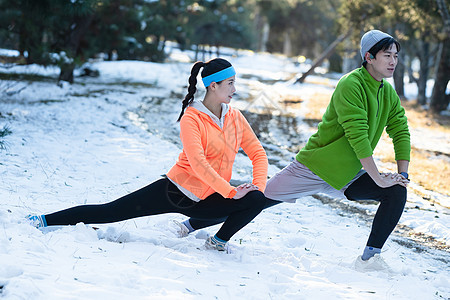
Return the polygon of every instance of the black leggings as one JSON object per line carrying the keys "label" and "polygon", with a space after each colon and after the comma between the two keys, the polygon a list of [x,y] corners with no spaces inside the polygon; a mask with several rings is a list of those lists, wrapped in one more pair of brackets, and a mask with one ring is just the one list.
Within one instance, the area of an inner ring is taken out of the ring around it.
{"label": "black leggings", "polygon": [[[210,219],[200,219],[192,217],[188,220],[192,228],[196,230],[204,228],[225,222],[227,220],[226,216],[225,218]],[[277,204],[284,203],[281,201],[274,200],[266,198],[265,204],[263,208],[264,209],[268,208]]]}
{"label": "black leggings", "polygon": [[[374,218],[371,232],[367,244],[369,246],[377,248],[382,248],[382,247],[400,219],[406,202],[407,193],[406,188],[399,185],[395,185],[388,188],[382,188],[377,185],[366,172],[348,187],[344,194],[350,200],[376,200],[381,203]],[[190,217],[189,221],[192,227],[196,230],[223,222],[226,219],[202,220]],[[267,198],[265,208],[284,202],[268,199]]]}
{"label": "black leggings", "polygon": [[198,202],[193,201],[187,197],[168,179],[164,178],[156,181],[145,187],[111,202],[105,204],[89,205],[83,205],[74,207],[50,214],[45,215],[48,226],[57,225],[74,225],[80,222],[88,224],[116,222],[133,218],[168,213],[180,213],[199,220],[206,219],[227,219],[217,233],[217,237],[223,240],[228,241],[233,235],[256,217],[262,210],[265,204],[266,199],[261,191],[252,191],[242,198],[237,200],[225,198],[216,192],[203,200]]}
{"label": "black leggings", "polygon": [[365,173],[347,188],[344,194],[350,200],[366,200],[370,199],[379,201],[380,203],[374,218],[370,235],[367,244],[367,246],[378,248],[382,248],[387,239],[397,224],[403,212],[407,197],[407,189],[399,184],[386,188],[382,188],[377,185],[367,173]]}

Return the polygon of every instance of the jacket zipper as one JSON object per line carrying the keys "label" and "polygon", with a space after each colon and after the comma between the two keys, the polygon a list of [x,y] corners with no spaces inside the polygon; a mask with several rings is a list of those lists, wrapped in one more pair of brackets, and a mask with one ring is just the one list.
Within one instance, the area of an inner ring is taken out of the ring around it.
{"label": "jacket zipper", "polygon": [[381,84],[378,89],[377,94],[377,110],[376,117],[378,117],[379,108],[380,104],[379,99],[379,93],[384,84],[383,85],[383,81],[382,80]]}

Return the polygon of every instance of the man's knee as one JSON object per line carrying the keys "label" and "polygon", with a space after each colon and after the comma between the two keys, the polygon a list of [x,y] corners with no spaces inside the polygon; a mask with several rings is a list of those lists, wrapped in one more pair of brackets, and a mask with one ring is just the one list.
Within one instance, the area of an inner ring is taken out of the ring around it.
{"label": "man's knee", "polygon": [[407,197],[407,191],[406,187],[399,185],[394,185],[388,189],[388,195],[389,201],[395,201],[395,203],[403,207],[405,206]]}

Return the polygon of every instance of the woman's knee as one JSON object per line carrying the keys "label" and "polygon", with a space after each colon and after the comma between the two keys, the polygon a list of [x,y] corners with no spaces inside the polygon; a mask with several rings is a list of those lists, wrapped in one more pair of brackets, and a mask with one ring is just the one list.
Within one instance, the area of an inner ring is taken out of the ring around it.
{"label": "woman's knee", "polygon": [[259,208],[263,209],[266,204],[266,198],[262,192],[260,191],[252,191],[248,193],[240,200],[244,200],[249,207]]}

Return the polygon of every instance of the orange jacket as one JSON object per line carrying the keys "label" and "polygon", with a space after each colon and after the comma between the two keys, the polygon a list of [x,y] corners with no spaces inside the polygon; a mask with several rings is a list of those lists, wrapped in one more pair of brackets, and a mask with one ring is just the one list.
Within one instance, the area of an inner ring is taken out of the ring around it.
{"label": "orange jacket", "polygon": [[183,150],[180,154],[176,163],[167,174],[170,179],[191,192],[199,198],[204,199],[216,192],[227,198],[231,198],[236,194],[235,187],[231,186],[229,182],[231,178],[233,163],[240,146],[252,161],[253,169],[253,184],[259,187],[260,191],[264,192],[266,184],[268,168],[268,160],[264,150],[247,121],[240,111],[232,108],[226,113],[223,130],[205,113],[188,106],[180,122],[180,136],[183,146]]}

